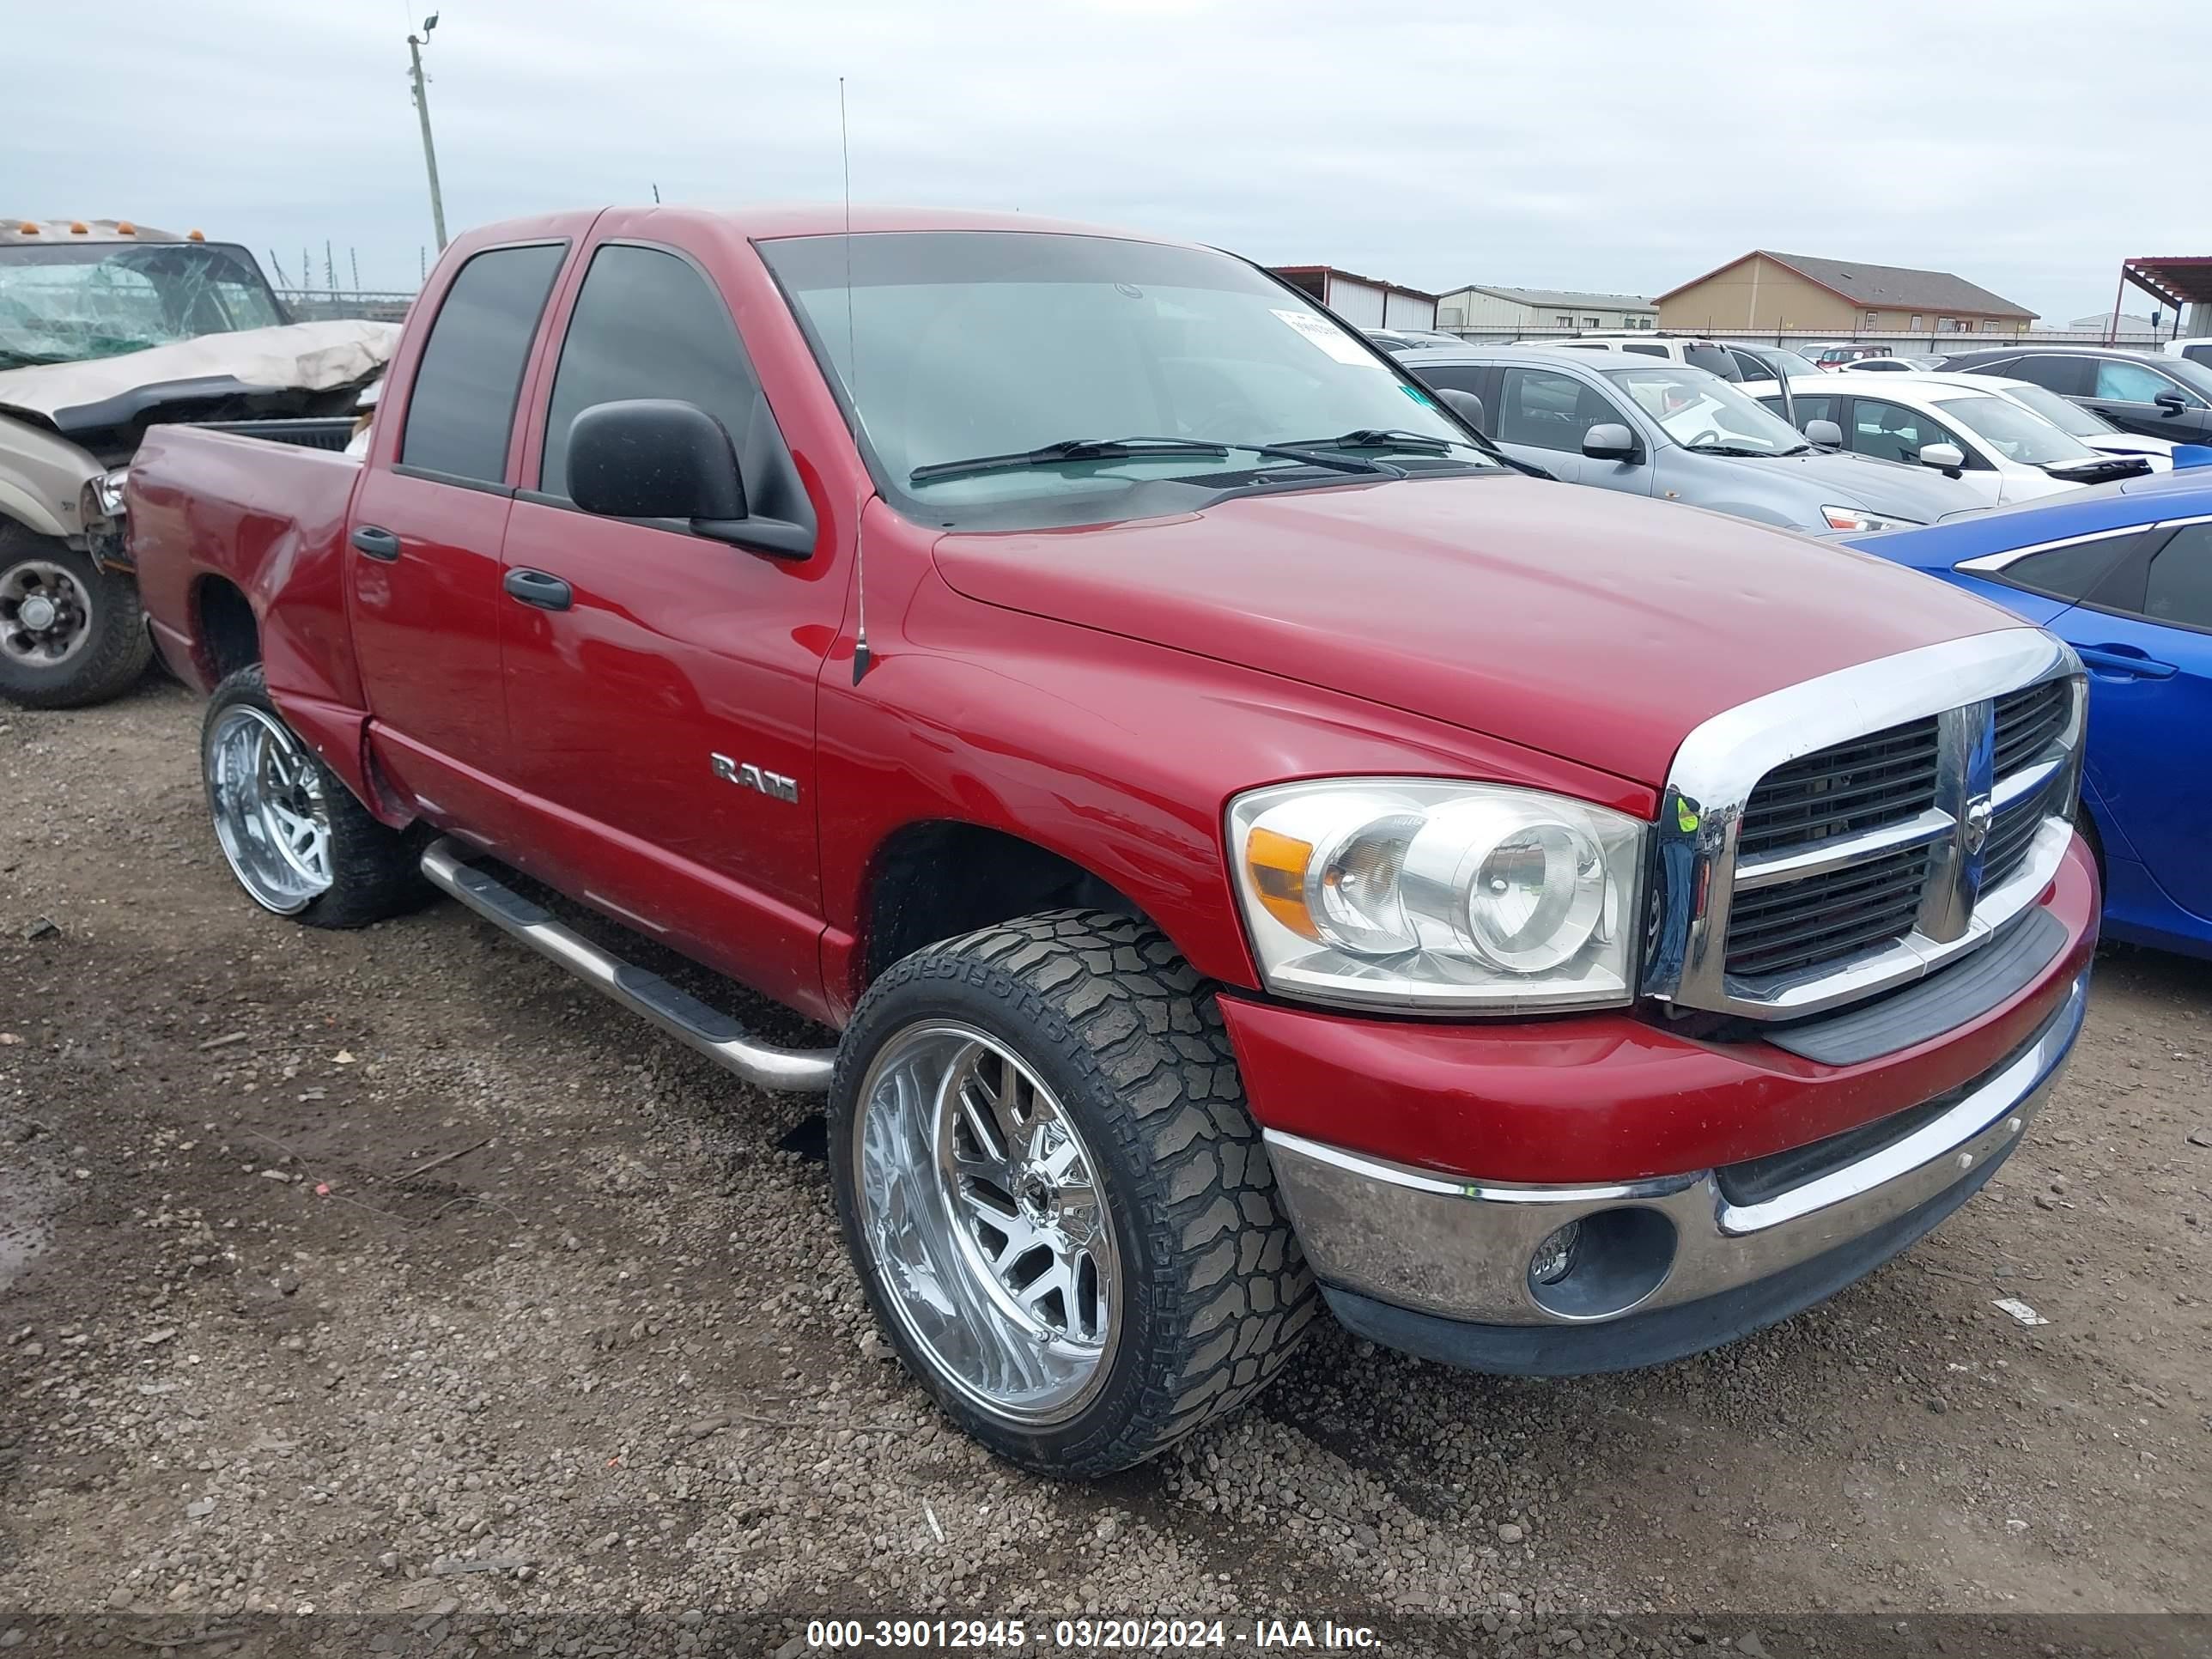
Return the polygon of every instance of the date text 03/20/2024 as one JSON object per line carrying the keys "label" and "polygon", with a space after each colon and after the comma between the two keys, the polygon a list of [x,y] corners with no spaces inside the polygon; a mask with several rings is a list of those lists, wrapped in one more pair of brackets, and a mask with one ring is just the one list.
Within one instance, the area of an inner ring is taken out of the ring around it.
{"label": "date text 03/20/2024", "polygon": [[817,1620],[809,1624],[805,1638],[809,1649],[1019,1649],[1036,1642],[1065,1650],[1165,1650],[1214,1648],[1372,1650],[1380,1644],[1371,1627],[1303,1620],[1260,1619],[1240,1629],[1225,1620],[1060,1620],[1032,1633],[1024,1620]]}

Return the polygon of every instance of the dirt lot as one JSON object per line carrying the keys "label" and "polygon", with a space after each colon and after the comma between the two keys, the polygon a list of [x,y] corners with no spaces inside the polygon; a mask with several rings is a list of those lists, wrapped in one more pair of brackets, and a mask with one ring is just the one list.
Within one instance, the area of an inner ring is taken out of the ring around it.
{"label": "dirt lot", "polygon": [[[109,708],[0,720],[0,1626],[43,1652],[41,1614],[77,1613],[80,1632],[155,1613],[193,1631],[263,1612],[410,1615],[404,1630],[623,1608],[666,1613],[672,1644],[705,1645],[702,1621],[742,1614],[765,1653],[823,1613],[1225,1614],[1364,1620],[1455,1633],[1541,1631],[1549,1647],[1608,1650],[1647,1627],[1601,1615],[1669,1614],[1664,1639],[1779,1653],[1778,1615],[2177,1612],[2212,1605],[2211,963],[2110,952],[2070,1079],[1993,1187],[1907,1258],[1824,1307],[1725,1352],[1634,1376],[1541,1383],[1455,1374],[1319,1331],[1257,1407],[1157,1464],[1087,1489],[1014,1474],[947,1430],[873,1340],[841,1252],[803,1101],[750,1093],[450,905],[357,934],[319,934],[263,915],[234,887],[206,829],[196,775],[197,703],[156,681]],[[2050,1322],[2027,1328],[1992,1304],[2021,1297]]]}

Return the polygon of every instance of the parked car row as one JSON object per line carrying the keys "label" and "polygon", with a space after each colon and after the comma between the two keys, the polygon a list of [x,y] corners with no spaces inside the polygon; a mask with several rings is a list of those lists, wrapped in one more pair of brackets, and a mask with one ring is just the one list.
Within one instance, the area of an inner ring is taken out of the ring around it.
{"label": "parked car row", "polygon": [[[1382,350],[1266,272],[1213,250],[1000,216],[643,208],[549,216],[471,231],[446,251],[409,318],[362,458],[174,424],[150,432],[125,485],[131,547],[164,659],[209,696],[200,753],[216,840],[252,902],[310,926],[360,926],[440,890],[744,1079],[828,1096],[831,1185],[844,1246],[893,1351],[963,1429],[1027,1468],[1094,1476],[1153,1455],[1262,1389],[1323,1305],[1355,1333],[1453,1364],[1545,1376],[1649,1364],[1733,1340],[1833,1293],[1940,1224],[2019,1146],[2081,1030],[2099,913],[2095,860],[2074,825],[2088,695],[2081,661],[2051,634],[1905,568],[1774,527],[1812,520],[1859,531],[1941,514],[1960,487],[1933,468],[1823,448],[1713,373],[1662,356],[1516,348]],[[516,872],[828,1026],[823,1047],[769,1043],[527,897]],[[1734,519],[1528,476],[1643,475],[1635,494],[1735,503]]]}

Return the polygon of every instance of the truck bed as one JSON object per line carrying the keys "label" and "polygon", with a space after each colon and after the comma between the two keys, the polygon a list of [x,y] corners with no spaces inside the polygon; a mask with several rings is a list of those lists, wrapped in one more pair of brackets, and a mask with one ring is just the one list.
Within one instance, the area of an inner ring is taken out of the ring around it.
{"label": "truck bed", "polygon": [[176,424],[151,428],[130,470],[127,488],[129,547],[157,647],[174,672],[204,692],[233,662],[222,632],[240,626],[240,599],[255,618],[270,693],[304,733],[352,720],[356,765],[326,756],[345,776],[357,772],[358,724],[366,713],[346,616],[346,539],[350,504],[362,470],[359,460],[329,449],[271,439],[257,429],[345,422],[235,422],[247,430]]}

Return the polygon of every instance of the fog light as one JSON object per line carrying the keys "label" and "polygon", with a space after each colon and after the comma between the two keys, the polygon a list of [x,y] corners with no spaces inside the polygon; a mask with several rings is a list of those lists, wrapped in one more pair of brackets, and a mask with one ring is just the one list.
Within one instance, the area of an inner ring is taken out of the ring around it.
{"label": "fog light", "polygon": [[1565,1277],[1574,1267],[1581,1231],[1580,1221],[1571,1221],[1545,1237],[1531,1256],[1528,1273],[1531,1284],[1552,1285]]}

